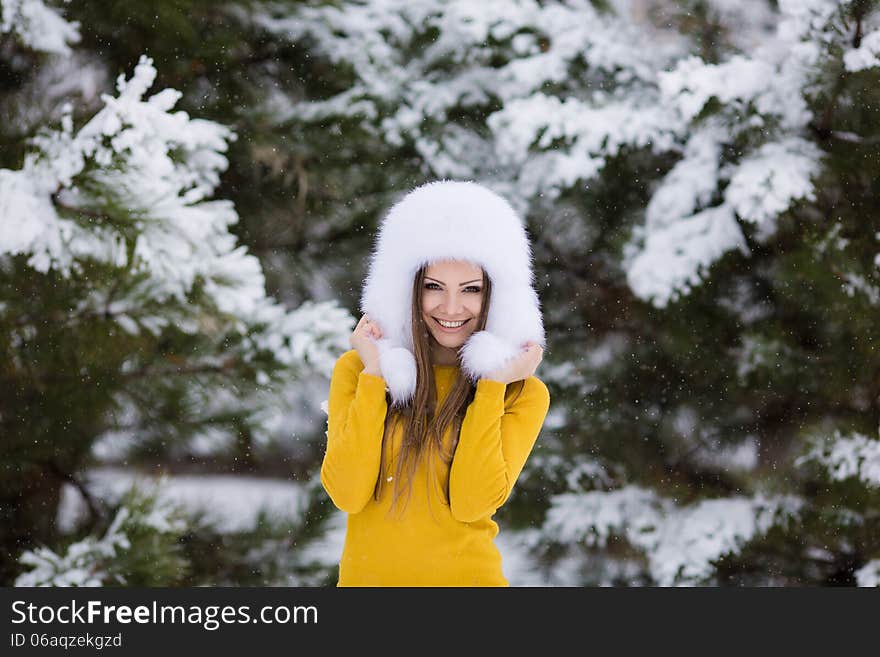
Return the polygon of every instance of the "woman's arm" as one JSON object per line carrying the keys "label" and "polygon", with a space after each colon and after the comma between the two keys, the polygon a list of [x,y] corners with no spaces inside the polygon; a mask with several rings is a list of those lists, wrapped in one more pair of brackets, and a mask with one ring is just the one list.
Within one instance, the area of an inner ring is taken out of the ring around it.
{"label": "woman's arm", "polygon": [[328,402],[327,446],[320,472],[322,485],[335,505],[340,509],[349,513],[357,513],[363,509],[372,495],[380,467],[382,438],[387,405],[385,394],[385,380],[381,377],[367,373],[356,351],[352,350],[339,357],[332,374]]}
{"label": "woman's arm", "polygon": [[549,408],[549,391],[541,380],[533,376],[526,379],[521,394],[505,409],[506,384],[488,379],[478,381],[474,399],[468,409],[462,423],[459,440],[451,466],[449,483],[450,505],[452,516],[462,522],[471,522],[494,514],[508,498],[540,431]]}

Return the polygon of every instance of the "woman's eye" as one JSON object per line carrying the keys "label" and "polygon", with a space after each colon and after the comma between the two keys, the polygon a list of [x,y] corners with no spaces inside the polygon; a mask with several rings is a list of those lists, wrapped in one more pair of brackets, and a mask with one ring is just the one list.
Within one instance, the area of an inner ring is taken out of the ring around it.
{"label": "woman's eye", "polygon": [[[479,293],[481,291],[481,287],[477,286],[470,286],[464,289],[467,291],[470,291],[475,293]],[[440,289],[439,285],[432,283],[425,283],[425,289]]]}

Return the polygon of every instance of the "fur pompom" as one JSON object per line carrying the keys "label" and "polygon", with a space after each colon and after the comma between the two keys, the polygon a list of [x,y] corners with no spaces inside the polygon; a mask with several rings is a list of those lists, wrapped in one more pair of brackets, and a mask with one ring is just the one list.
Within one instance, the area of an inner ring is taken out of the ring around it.
{"label": "fur pompom", "polygon": [[463,371],[474,384],[480,378],[503,367],[509,361],[521,352],[516,346],[507,341],[501,339],[487,331],[480,331],[473,334],[461,348],[461,365]]}
{"label": "fur pompom", "polygon": [[415,393],[417,378],[417,370],[415,358],[411,352],[405,348],[393,346],[388,340],[377,340],[380,358],[380,369],[394,401],[399,405],[410,402]]}

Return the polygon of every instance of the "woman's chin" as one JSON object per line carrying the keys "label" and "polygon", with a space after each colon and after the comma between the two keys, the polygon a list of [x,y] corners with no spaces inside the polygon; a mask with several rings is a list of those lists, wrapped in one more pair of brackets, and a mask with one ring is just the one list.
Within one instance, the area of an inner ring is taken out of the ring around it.
{"label": "woman's chin", "polygon": [[470,338],[470,333],[458,335],[452,334],[444,334],[436,335],[432,333],[432,336],[437,344],[443,347],[456,349],[461,347],[466,341],[469,336]]}

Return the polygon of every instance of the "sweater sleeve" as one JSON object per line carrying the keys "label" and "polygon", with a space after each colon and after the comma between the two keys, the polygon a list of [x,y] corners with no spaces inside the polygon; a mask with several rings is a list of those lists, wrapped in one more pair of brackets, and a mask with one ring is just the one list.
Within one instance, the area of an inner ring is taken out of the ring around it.
{"label": "sweater sleeve", "polygon": [[366,373],[356,350],[350,350],[339,358],[332,373],[328,400],[327,445],[320,472],[322,485],[335,505],[341,510],[356,514],[363,509],[373,492],[380,468],[382,438],[387,407],[384,378]]}
{"label": "sweater sleeve", "polygon": [[505,408],[506,384],[497,381],[482,379],[478,381],[474,398],[468,409],[462,422],[459,440],[451,466],[449,484],[450,507],[453,517],[462,522],[473,522],[481,518],[493,515],[508,498],[543,425],[549,406],[549,393],[545,383],[533,376],[526,380],[520,395]]}

